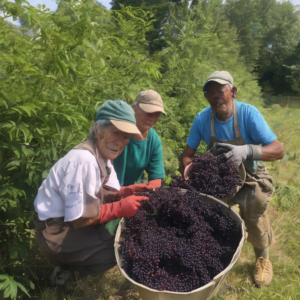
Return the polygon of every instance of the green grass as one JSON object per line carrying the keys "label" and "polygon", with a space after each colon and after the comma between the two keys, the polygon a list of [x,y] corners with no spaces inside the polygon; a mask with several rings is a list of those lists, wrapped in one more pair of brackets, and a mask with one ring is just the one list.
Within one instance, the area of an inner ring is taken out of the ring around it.
{"label": "green grass", "polygon": [[290,108],[282,108],[278,105],[273,105],[271,108],[263,109],[262,112],[268,123],[277,136],[279,141],[284,144],[285,154],[282,160],[268,163],[266,164],[270,173],[273,177],[276,183],[276,191],[274,199],[274,202],[283,210],[291,209],[295,207],[299,201],[300,193],[299,189],[300,187],[300,141],[299,137],[300,127],[300,109]]}
{"label": "green grass", "polygon": [[[219,294],[220,299],[224,299],[228,300],[237,299],[289,299],[293,300],[300,299],[300,237],[300,205],[296,210],[284,212],[277,211],[275,207],[271,207],[270,212],[271,222],[276,238],[276,242],[270,249],[270,259],[273,265],[274,275],[273,282],[269,287],[259,288],[255,287],[252,273],[253,273],[255,257],[250,243],[245,243],[242,253],[238,262],[234,267],[228,276],[226,284],[230,287],[230,290],[222,289]],[[214,300],[219,299],[215,297]]]}
{"label": "green grass", "polygon": [[280,161],[266,163],[269,172],[273,177],[276,183],[276,189],[269,208],[269,213],[276,240],[275,244],[270,249],[270,259],[273,265],[274,277],[272,284],[268,287],[260,289],[255,287],[253,280],[253,272],[255,259],[251,244],[245,243],[241,256],[239,260],[230,273],[227,279],[226,286],[222,288],[217,296],[213,300],[222,299],[230,300],[233,299],[276,299],[293,300],[300,299],[300,204],[300,141],[299,137],[300,127],[300,109],[290,108],[282,108],[278,105],[274,105],[269,108],[259,108],[268,123],[277,136],[278,140],[284,144],[285,152],[284,158]]}

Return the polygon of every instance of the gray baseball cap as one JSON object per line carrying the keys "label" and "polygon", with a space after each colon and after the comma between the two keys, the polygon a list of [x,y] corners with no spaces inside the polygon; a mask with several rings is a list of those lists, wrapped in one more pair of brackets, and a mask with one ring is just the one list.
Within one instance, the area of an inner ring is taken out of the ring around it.
{"label": "gray baseball cap", "polygon": [[209,82],[216,82],[220,84],[230,84],[232,88],[234,84],[233,81],[233,79],[229,72],[225,71],[215,71],[207,78],[205,83],[203,87],[203,90],[204,92],[207,91],[207,87]]}

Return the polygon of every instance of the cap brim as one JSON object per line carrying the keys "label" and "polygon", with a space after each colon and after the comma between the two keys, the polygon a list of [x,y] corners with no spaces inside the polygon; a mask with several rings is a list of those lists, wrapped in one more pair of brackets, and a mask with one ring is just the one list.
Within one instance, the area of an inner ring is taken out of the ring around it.
{"label": "cap brim", "polygon": [[203,87],[203,91],[205,92],[206,86],[209,82],[216,82],[223,85],[226,84],[228,84],[233,85],[228,81],[220,79],[208,79],[210,80],[206,81]]}
{"label": "cap brim", "polygon": [[230,82],[225,80],[219,79],[211,79],[209,80],[205,83],[212,82],[213,81],[218,83],[221,84],[232,84]]}
{"label": "cap brim", "polygon": [[165,116],[167,115],[162,107],[150,104],[140,103],[139,102],[139,107],[144,111],[148,113],[160,112],[164,114]]}
{"label": "cap brim", "polygon": [[141,133],[135,125],[128,122],[115,120],[110,120],[110,121],[115,127],[121,131],[132,134],[141,134]]}

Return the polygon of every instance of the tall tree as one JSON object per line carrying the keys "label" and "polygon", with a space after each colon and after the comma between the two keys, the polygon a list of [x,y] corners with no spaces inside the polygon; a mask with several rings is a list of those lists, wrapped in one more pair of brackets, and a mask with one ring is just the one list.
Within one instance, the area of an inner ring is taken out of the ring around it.
{"label": "tall tree", "polygon": [[259,81],[263,88],[264,89],[271,90],[277,94],[287,93],[288,94],[292,92],[289,76],[293,74],[283,65],[293,65],[297,63],[296,61],[293,62],[299,49],[297,48],[300,38],[300,11],[290,1],[285,1],[283,2],[276,2],[275,6],[270,10],[269,15],[268,29],[265,33],[257,62],[256,71],[259,77]]}
{"label": "tall tree", "polygon": [[257,75],[260,83],[264,91],[272,91],[276,93],[292,92],[288,79],[291,73],[284,65],[290,61],[289,57],[292,57],[300,38],[300,11],[290,1],[277,2],[274,0],[227,0],[224,10],[231,24],[237,31],[239,40],[241,43],[240,54],[245,60],[247,64]]}
{"label": "tall tree", "polygon": [[171,5],[170,14],[164,29],[164,36],[167,46],[159,54],[162,64],[161,72],[163,77],[156,85],[157,90],[161,93],[168,108],[168,117],[160,120],[157,129],[163,140],[170,144],[176,152],[181,154],[185,146],[185,141],[187,137],[196,113],[208,105],[202,91],[205,80],[211,73],[217,70],[227,70],[232,74],[239,89],[238,99],[242,101],[259,101],[260,90],[254,77],[248,72],[244,63],[239,60],[239,45],[235,30],[230,28],[229,23],[225,17],[221,6],[222,0],[203,0],[191,6],[189,1],[182,1],[182,5]]}
{"label": "tall tree", "polygon": [[180,0],[172,0],[174,1],[166,0],[112,0],[110,4],[112,5],[111,10],[119,10],[123,7],[129,6],[141,8],[144,12],[151,12],[151,18],[152,24],[146,35],[146,38],[148,42],[147,48],[151,54],[162,49],[166,46],[165,42],[162,38],[163,34],[163,27],[166,22],[169,15],[169,8],[172,3],[180,3]]}
{"label": "tall tree", "polygon": [[262,45],[264,44],[264,38],[268,31],[268,27],[270,19],[270,10],[276,5],[276,0],[227,0],[224,9],[226,15],[230,21],[231,25],[236,28],[239,39],[241,43],[240,54],[245,60],[247,64],[253,67],[256,65]]}

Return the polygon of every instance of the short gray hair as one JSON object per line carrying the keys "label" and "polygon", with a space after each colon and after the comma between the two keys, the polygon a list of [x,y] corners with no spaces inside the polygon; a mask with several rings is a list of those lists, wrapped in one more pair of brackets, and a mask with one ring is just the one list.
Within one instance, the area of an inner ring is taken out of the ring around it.
{"label": "short gray hair", "polygon": [[141,114],[142,109],[140,107],[138,102],[137,101],[133,101],[135,102],[131,105],[133,106],[131,107],[136,106],[140,109],[139,110],[137,114]]}
{"label": "short gray hair", "polygon": [[89,130],[88,139],[89,140],[93,142],[95,142],[96,138],[95,137],[95,124],[98,124],[98,128],[97,129],[98,133],[100,133],[104,126],[105,127],[113,125],[110,121],[111,120],[105,119],[99,119],[101,120],[97,120]]}

